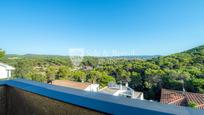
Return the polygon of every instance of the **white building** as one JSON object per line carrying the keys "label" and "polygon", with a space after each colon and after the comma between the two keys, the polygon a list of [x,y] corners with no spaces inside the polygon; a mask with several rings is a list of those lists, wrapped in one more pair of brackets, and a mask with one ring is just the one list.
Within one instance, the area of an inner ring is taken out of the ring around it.
{"label": "white building", "polygon": [[56,80],[52,81],[52,84],[55,85],[67,87],[78,89],[88,91],[97,92],[99,89],[99,84],[93,84],[85,82],[78,82],[66,80]]}
{"label": "white building", "polygon": [[119,85],[115,84],[109,84],[108,86],[102,89],[101,88],[99,92],[106,94],[108,94],[116,96],[121,96],[130,98],[135,99],[145,100],[144,99],[143,92],[139,92],[135,91],[126,85],[126,86]]}
{"label": "white building", "polygon": [[93,84],[85,82],[78,82],[66,80],[56,80],[52,81],[52,84],[55,85],[66,87],[78,89],[86,91],[97,92],[111,95],[115,96],[119,96],[128,97],[128,98],[144,100],[143,92],[139,92],[135,91],[126,85],[126,86],[119,85],[115,84],[110,84],[106,87],[102,89],[99,89],[99,84]]}
{"label": "white building", "polygon": [[6,64],[2,63],[0,63],[0,79],[9,79],[11,76],[11,71],[14,70],[15,70],[15,68]]}

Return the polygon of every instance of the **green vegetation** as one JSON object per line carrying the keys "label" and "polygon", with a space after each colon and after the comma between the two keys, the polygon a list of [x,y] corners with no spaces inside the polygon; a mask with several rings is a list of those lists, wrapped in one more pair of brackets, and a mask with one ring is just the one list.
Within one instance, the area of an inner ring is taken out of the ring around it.
{"label": "green vegetation", "polygon": [[188,106],[192,108],[196,108],[197,104],[194,102],[190,101],[189,103],[188,101]]}
{"label": "green vegetation", "polygon": [[150,99],[159,100],[160,96],[160,92],[161,88],[165,88],[178,90],[182,90],[183,84],[187,91],[192,92],[200,93],[204,93],[204,45],[196,48],[183,52],[167,56],[162,56],[151,59],[146,60],[129,58],[120,58],[98,57],[84,57],[83,61],[80,66],[80,68],[74,68],[69,58],[65,56],[55,56],[33,55],[25,55],[21,56],[17,55],[8,55],[1,59],[0,61],[7,63],[17,68],[13,75],[14,78],[23,78],[45,82],[56,79],[65,79],[83,82],[99,83],[102,87],[106,86],[110,82],[124,83],[128,82],[130,87],[138,91],[143,91],[146,99]]}
{"label": "green vegetation", "polygon": [[0,49],[0,58],[4,56],[5,55],[5,51],[4,51]]}

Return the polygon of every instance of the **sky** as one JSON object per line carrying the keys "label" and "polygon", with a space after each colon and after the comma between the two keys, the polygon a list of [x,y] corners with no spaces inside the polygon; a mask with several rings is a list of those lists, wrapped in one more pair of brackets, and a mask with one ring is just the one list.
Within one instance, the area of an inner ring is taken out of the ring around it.
{"label": "sky", "polygon": [[134,51],[134,55],[167,55],[183,51],[200,45],[204,45],[204,0],[0,0],[0,48],[6,51],[7,54],[42,54],[65,55],[69,55],[69,49],[82,49],[89,55],[95,55],[99,56],[106,55],[114,55],[114,52],[118,52],[123,55],[127,55]]}

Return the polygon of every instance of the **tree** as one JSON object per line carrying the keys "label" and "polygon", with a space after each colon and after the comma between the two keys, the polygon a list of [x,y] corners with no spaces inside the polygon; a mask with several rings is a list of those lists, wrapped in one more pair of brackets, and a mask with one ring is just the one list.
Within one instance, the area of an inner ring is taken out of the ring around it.
{"label": "tree", "polygon": [[32,67],[31,61],[30,63],[28,60],[19,60],[15,66],[15,68],[16,68],[14,73],[14,77],[19,78],[27,78],[28,77],[27,74],[31,72],[33,68]]}
{"label": "tree", "polygon": [[40,82],[45,82],[46,80],[46,76],[42,73],[40,73],[36,71],[33,71],[29,73],[28,72],[27,77],[31,80],[32,80]]}
{"label": "tree", "polygon": [[57,69],[55,66],[49,66],[46,71],[47,81],[48,82],[52,82],[54,79],[55,81]]}
{"label": "tree", "polygon": [[5,56],[5,50],[4,52],[1,48],[0,50],[0,58]]}
{"label": "tree", "polygon": [[72,73],[74,74],[72,76],[75,81],[85,82],[86,78],[86,73],[83,71],[79,70]]}
{"label": "tree", "polygon": [[99,82],[101,87],[104,87],[108,85],[108,83],[113,82],[115,82],[115,80],[112,76],[108,76],[107,73],[103,72],[101,78],[100,76]]}
{"label": "tree", "polygon": [[71,79],[71,72],[69,67],[65,66],[60,66],[58,71],[57,74],[57,79]]}
{"label": "tree", "polygon": [[169,89],[182,90],[183,86],[183,82],[180,80],[184,80],[185,82],[185,75],[181,73],[183,72],[177,70],[173,70],[165,69],[164,71],[165,73],[162,77],[162,87],[165,88]]}
{"label": "tree", "polygon": [[123,69],[118,69],[116,70],[117,74],[116,78],[118,82],[120,82],[125,83],[130,81],[130,72],[126,71]]}
{"label": "tree", "polygon": [[143,87],[142,78],[141,74],[137,72],[133,72],[131,76],[131,80],[129,86],[137,91],[143,91]]}
{"label": "tree", "polygon": [[93,83],[94,84],[98,82],[101,76],[101,73],[99,71],[93,70],[89,73],[89,74],[87,78],[89,82]]}
{"label": "tree", "polygon": [[185,71],[189,73],[190,75],[189,76],[199,77],[202,73],[200,69],[196,67],[192,66],[189,66],[185,68]]}
{"label": "tree", "polygon": [[193,78],[189,80],[188,80],[186,84],[187,89],[192,92],[203,93],[204,93],[204,79],[200,78]]}
{"label": "tree", "polygon": [[84,66],[88,66],[95,67],[99,64],[99,62],[98,58],[87,56],[85,56],[82,63]]}

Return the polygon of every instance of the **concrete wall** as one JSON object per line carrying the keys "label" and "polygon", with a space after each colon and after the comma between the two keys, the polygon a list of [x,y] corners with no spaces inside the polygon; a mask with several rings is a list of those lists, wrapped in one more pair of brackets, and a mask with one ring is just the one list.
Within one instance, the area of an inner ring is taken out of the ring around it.
{"label": "concrete wall", "polygon": [[6,106],[7,102],[5,101],[7,101],[6,96],[6,87],[2,86],[0,86],[0,115],[6,115]]}
{"label": "concrete wall", "polygon": [[11,87],[7,87],[7,97],[8,111],[7,115],[101,115],[105,113],[100,113],[95,111],[84,108],[69,104],[58,101],[45,97],[35,94],[31,93],[21,90]]}

